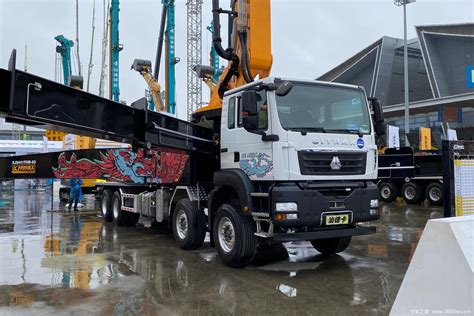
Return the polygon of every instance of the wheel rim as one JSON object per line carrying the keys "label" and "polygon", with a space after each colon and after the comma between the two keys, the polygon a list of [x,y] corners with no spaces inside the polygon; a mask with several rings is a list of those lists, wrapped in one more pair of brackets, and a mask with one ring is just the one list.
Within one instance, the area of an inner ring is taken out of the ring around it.
{"label": "wheel rim", "polygon": [[119,201],[118,199],[114,199],[113,204],[113,215],[115,219],[118,219],[119,213]]}
{"label": "wheel rim", "polygon": [[405,195],[407,199],[412,200],[415,198],[416,192],[415,188],[410,186],[411,187],[406,188],[405,191]]}
{"label": "wheel rim", "polygon": [[441,191],[438,187],[434,187],[429,190],[429,196],[432,201],[437,202],[441,200]]}
{"label": "wheel rim", "polygon": [[102,200],[101,207],[101,211],[103,216],[105,217],[107,213],[107,199],[104,197]]}
{"label": "wheel rim", "polygon": [[176,230],[180,239],[185,239],[187,235],[188,231],[188,220],[185,212],[183,211],[185,210],[179,210],[177,214],[176,223]]}
{"label": "wheel rim", "polygon": [[219,221],[218,228],[218,232],[219,244],[221,248],[224,252],[228,253],[232,251],[235,243],[235,231],[232,223],[230,219],[226,217],[224,217]]}
{"label": "wheel rim", "polygon": [[381,190],[381,194],[382,198],[387,199],[389,199],[391,195],[391,190],[387,186],[383,186]]}

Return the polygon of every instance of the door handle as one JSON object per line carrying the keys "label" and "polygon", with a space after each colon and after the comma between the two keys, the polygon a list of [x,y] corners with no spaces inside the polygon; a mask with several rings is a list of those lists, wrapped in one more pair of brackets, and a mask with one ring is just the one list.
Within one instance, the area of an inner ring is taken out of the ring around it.
{"label": "door handle", "polygon": [[240,160],[240,153],[238,152],[234,152],[234,162],[239,162]]}
{"label": "door handle", "polygon": [[220,151],[221,153],[225,153],[228,152],[228,148],[221,148]]}

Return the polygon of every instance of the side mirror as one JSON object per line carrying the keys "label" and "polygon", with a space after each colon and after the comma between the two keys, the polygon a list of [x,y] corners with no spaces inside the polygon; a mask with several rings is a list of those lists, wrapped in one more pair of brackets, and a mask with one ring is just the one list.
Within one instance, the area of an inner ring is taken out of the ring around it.
{"label": "side mirror", "polygon": [[377,135],[381,136],[385,134],[384,122],[383,111],[381,107],[380,103],[377,99],[373,99],[372,102],[372,106],[374,114],[374,128]]}
{"label": "side mirror", "polygon": [[258,128],[258,117],[256,116],[247,116],[242,118],[242,123],[245,130],[250,131],[256,131]]}
{"label": "side mirror", "polygon": [[290,82],[288,81],[284,81],[276,90],[276,95],[281,97],[285,96],[292,90],[293,86],[294,85]]}
{"label": "side mirror", "polygon": [[242,117],[249,116],[255,116],[257,113],[257,95],[255,91],[251,90],[252,91],[247,91],[243,92],[241,97],[242,107],[242,111],[246,114]]}

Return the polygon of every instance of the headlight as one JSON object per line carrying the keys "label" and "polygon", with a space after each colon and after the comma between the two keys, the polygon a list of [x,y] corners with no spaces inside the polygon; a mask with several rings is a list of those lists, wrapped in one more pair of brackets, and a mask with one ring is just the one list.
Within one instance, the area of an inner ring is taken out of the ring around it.
{"label": "headlight", "polygon": [[379,206],[379,200],[377,199],[373,199],[371,200],[370,201],[370,208],[378,208]]}
{"label": "headlight", "polygon": [[296,211],[298,210],[297,205],[296,203],[292,202],[288,202],[284,203],[276,203],[276,211],[279,212],[285,212]]}

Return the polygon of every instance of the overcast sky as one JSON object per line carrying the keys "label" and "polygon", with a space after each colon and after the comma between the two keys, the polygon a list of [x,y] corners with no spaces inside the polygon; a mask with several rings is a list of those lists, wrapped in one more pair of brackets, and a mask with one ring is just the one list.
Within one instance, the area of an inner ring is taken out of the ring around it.
{"label": "overcast sky", "polygon": [[[383,36],[403,37],[403,10],[393,4],[392,0],[272,0],[272,37],[273,63],[272,74],[277,76],[312,79],[326,72]],[[18,52],[17,68],[24,69],[25,44],[28,46],[28,71],[53,80],[55,73],[55,35],[62,34],[71,39],[75,39],[75,0],[0,0],[0,67],[6,68],[11,49],[16,48]],[[154,61],[162,6],[160,0],[121,0],[120,23],[120,42],[125,46],[120,56],[121,98],[129,103],[143,96],[146,85],[143,79],[136,72],[129,70],[134,58],[148,59]],[[474,0],[418,0],[408,6],[408,38],[416,37],[414,25],[423,25],[474,22]],[[179,117],[184,118],[186,110],[186,0],[176,0],[176,55],[182,59],[177,66],[177,111]],[[79,0],[80,54],[83,74],[87,74],[91,41],[91,28],[93,0]],[[103,26],[103,0],[96,0],[96,25],[91,92],[98,94]],[[207,63],[211,42],[211,35],[205,28],[211,21],[211,0],[204,0],[203,11],[203,63]],[[203,87],[203,100],[208,100],[208,91]],[[221,6],[227,8],[229,0],[221,0]]]}

